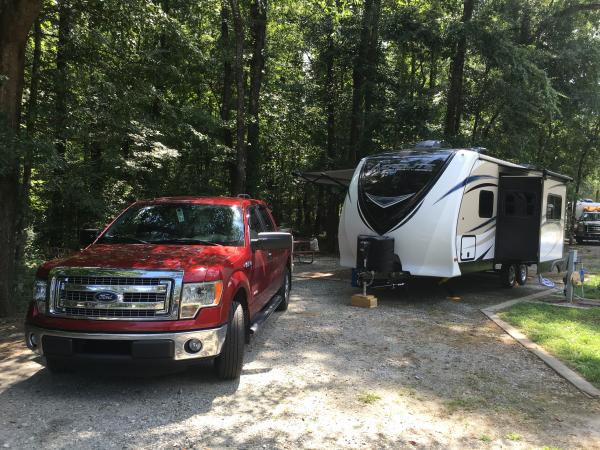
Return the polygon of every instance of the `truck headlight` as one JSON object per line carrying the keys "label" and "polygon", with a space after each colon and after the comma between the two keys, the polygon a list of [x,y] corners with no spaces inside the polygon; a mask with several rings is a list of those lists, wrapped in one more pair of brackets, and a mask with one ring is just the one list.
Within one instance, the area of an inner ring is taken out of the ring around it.
{"label": "truck headlight", "polygon": [[38,312],[45,315],[46,309],[47,287],[47,281],[43,280],[35,280],[33,290],[33,299],[36,304]]}
{"label": "truck headlight", "polygon": [[223,285],[223,281],[214,281],[216,282],[193,283],[183,283],[180,311],[180,318],[194,318],[199,310],[204,307],[214,306],[218,305],[222,297]]}

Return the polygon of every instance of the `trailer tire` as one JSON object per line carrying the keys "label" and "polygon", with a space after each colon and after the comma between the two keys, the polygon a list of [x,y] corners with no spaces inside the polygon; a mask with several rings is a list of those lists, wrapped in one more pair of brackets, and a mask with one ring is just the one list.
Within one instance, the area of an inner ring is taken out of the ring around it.
{"label": "trailer tire", "polygon": [[285,311],[288,309],[291,286],[291,273],[290,269],[286,266],[286,271],[284,277],[283,283],[277,294],[282,296],[283,299],[276,309],[276,311]]}
{"label": "trailer tire", "polygon": [[502,285],[508,288],[513,288],[517,281],[517,267],[515,264],[511,264],[503,263],[501,269],[500,274]]}
{"label": "trailer tire", "polygon": [[525,264],[520,264],[518,265],[517,266],[517,270],[516,274],[517,276],[516,280],[518,284],[522,286],[526,284],[527,280],[528,272],[528,266]]}
{"label": "trailer tire", "polygon": [[245,315],[241,304],[234,301],[231,307],[230,318],[226,336],[221,353],[215,360],[215,369],[218,378],[222,380],[233,380],[239,378],[243,367],[244,349],[246,338]]}

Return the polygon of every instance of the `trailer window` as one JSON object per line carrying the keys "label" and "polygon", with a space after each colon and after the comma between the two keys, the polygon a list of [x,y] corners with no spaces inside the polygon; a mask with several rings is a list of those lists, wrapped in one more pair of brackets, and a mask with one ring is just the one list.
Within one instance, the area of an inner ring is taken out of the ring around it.
{"label": "trailer window", "polygon": [[557,195],[549,194],[547,197],[547,208],[546,212],[547,220],[561,220],[562,216],[562,197]]}
{"label": "trailer window", "polygon": [[365,162],[361,175],[360,186],[369,200],[382,208],[386,208],[408,200],[424,188],[440,171],[450,154],[449,152],[441,151],[436,153],[426,154],[403,154],[370,158]]}
{"label": "trailer window", "polygon": [[492,191],[485,190],[481,190],[479,196],[479,218],[489,218],[493,217],[494,195]]}

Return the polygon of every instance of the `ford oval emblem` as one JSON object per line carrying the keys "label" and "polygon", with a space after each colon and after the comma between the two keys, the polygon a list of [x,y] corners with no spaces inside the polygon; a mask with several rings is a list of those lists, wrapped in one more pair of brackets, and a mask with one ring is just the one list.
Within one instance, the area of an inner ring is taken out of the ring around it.
{"label": "ford oval emblem", "polygon": [[108,291],[103,291],[101,292],[97,292],[94,296],[94,300],[101,302],[113,302],[117,301],[119,297],[117,293],[112,292]]}

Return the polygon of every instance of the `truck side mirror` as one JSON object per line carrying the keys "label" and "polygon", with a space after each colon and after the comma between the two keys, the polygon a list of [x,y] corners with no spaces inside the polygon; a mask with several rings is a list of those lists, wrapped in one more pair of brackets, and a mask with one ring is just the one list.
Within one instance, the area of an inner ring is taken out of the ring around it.
{"label": "truck side mirror", "polygon": [[259,232],[257,238],[251,240],[251,247],[253,251],[258,250],[269,250],[292,249],[292,237],[291,233],[283,232]]}
{"label": "truck side mirror", "polygon": [[100,229],[82,229],[79,233],[79,243],[82,248],[84,248],[91,244],[97,238],[100,233]]}

